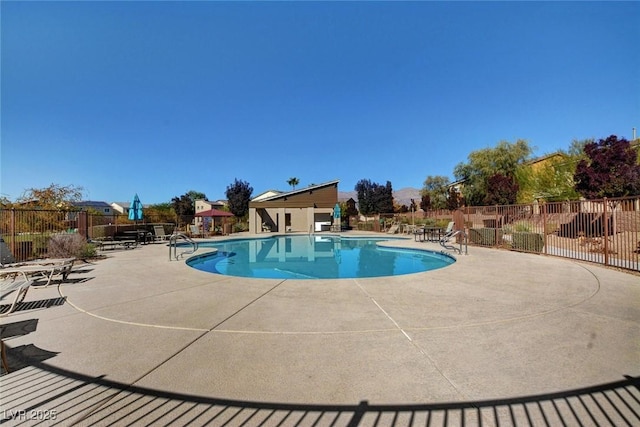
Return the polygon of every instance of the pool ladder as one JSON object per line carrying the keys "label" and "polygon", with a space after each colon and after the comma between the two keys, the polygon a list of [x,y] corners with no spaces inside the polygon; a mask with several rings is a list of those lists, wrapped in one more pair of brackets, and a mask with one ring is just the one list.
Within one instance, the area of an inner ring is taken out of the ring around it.
{"label": "pool ladder", "polygon": [[[446,249],[453,250],[455,253],[456,251],[460,254],[462,254],[462,249],[464,244],[464,254],[467,255],[468,253],[468,243],[467,234],[462,230],[457,230],[443,236],[439,242],[442,247]],[[459,243],[459,248],[451,244],[447,243],[456,236],[460,236]]]}
{"label": "pool ladder", "polygon": [[[170,237],[169,242],[169,257],[170,261],[174,260],[178,260],[184,255],[195,253],[198,249],[198,244],[192,239],[186,235],[182,233],[178,233],[174,232]],[[178,239],[184,240],[191,245],[190,249],[178,253],[177,249],[178,247]]]}

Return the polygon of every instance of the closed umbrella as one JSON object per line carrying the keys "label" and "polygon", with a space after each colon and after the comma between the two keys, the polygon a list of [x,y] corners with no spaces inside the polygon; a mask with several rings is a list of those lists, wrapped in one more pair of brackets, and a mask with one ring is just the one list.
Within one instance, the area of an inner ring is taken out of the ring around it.
{"label": "closed umbrella", "polygon": [[130,205],[128,219],[136,222],[143,219],[143,210],[142,205],[139,198],[136,193]]}

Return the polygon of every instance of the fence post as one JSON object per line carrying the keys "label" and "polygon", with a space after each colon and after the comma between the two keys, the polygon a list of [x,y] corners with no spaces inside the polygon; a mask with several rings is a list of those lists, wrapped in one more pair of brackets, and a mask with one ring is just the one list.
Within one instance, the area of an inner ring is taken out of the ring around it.
{"label": "fence post", "polygon": [[86,239],[88,239],[88,233],[87,212],[85,211],[82,211],[78,212],[78,233]]}
{"label": "fence post", "polygon": [[499,229],[498,224],[499,218],[498,211],[499,207],[496,203],[495,208],[495,223],[494,236],[495,248],[500,247],[500,242],[498,242],[498,238],[499,234],[498,229]]}
{"label": "fence post", "polygon": [[543,228],[542,232],[543,236],[543,247],[544,253],[546,256],[547,252],[547,234],[546,207],[546,203],[544,200],[541,207],[542,209],[542,222]]}
{"label": "fence post", "polygon": [[15,255],[16,253],[16,211],[15,209],[11,209],[10,226],[10,232],[11,240],[10,247],[11,253]]}
{"label": "fence post", "polygon": [[467,233],[468,234],[467,230],[468,218],[468,211],[467,206],[460,207],[461,211],[462,209],[463,216],[463,220],[465,225],[464,229],[466,234]]}
{"label": "fence post", "polygon": [[607,266],[609,265],[608,252],[608,241],[609,231],[607,213],[607,207],[608,201],[606,197],[603,200],[603,212],[604,230],[603,243],[604,261],[604,265]]}

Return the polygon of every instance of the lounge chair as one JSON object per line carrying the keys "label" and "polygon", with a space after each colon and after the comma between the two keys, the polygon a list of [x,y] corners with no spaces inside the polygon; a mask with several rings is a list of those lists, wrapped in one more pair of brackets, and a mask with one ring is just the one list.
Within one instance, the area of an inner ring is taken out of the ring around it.
{"label": "lounge chair", "polygon": [[49,286],[54,275],[62,275],[62,281],[66,280],[73,266],[75,258],[50,258],[44,259],[14,263],[10,264],[4,264],[0,270],[0,277],[13,276],[15,277],[17,273],[21,273],[26,276],[37,276],[46,279],[45,287]]}
{"label": "lounge chair", "polygon": [[170,239],[170,235],[165,234],[164,226],[160,225],[156,225],[155,227],[154,225],[154,238],[156,241],[159,240],[161,241]]}
{"label": "lounge chair", "polygon": [[[0,317],[5,317],[14,312],[19,304],[23,302],[30,287],[33,281],[29,279],[26,273],[21,270],[17,269],[14,274],[6,274],[0,281],[0,300],[4,300],[9,295],[15,292],[13,300],[7,309],[0,311]],[[1,340],[4,336],[4,330],[3,333],[0,337],[0,352],[2,366],[6,373],[10,372],[6,355],[4,341]]]}
{"label": "lounge chair", "polygon": [[5,312],[0,313],[0,317],[6,316],[14,311],[17,305],[23,301],[33,281],[29,279],[26,273],[20,269],[6,269],[4,272],[3,278],[0,282],[0,288],[1,290],[0,299],[2,299],[14,292],[16,292],[15,296],[8,310]]}
{"label": "lounge chair", "polygon": [[449,222],[447,227],[444,233],[444,236],[451,234],[454,230],[455,223],[452,221],[450,222]]}
{"label": "lounge chair", "polygon": [[198,237],[196,236],[204,237],[204,235],[201,231],[199,226],[197,225],[190,225],[190,231],[191,237]]}
{"label": "lounge chair", "polygon": [[398,233],[399,225],[397,224],[393,224],[387,231],[388,234],[394,234]]}
{"label": "lounge chair", "polygon": [[402,233],[405,234],[415,234],[416,228],[418,228],[414,225],[410,224],[404,224],[402,227]]}
{"label": "lounge chair", "polygon": [[97,246],[100,251],[103,251],[107,249],[114,249],[117,247],[122,247],[125,249],[131,249],[137,247],[137,240],[117,240],[109,239],[107,240],[90,240],[89,242]]}

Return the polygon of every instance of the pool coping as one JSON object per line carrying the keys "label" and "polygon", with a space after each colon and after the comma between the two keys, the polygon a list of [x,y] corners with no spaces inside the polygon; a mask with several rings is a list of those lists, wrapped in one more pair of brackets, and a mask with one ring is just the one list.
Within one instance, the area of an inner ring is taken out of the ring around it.
{"label": "pool coping", "polygon": [[[285,234],[273,234],[265,237],[253,238],[249,237],[243,238],[222,238],[214,240],[204,240],[199,244],[198,248],[208,252],[198,253],[185,258],[186,264],[195,269],[213,274],[217,274],[225,276],[251,278],[277,279],[326,280],[359,279],[381,277],[388,277],[398,275],[412,274],[429,271],[435,269],[448,267],[451,263],[426,270],[376,276],[347,277],[269,277],[229,274],[194,267],[193,263],[202,259],[217,255],[219,249],[213,246],[204,246],[208,244],[210,245],[223,244],[229,242],[241,242],[282,238],[298,237],[307,239],[308,234],[294,233],[289,233]],[[444,249],[444,247],[439,250],[429,249],[422,247],[409,248],[386,243],[396,241],[407,241],[407,238],[397,237],[370,236],[364,235],[352,236],[336,233],[318,234],[320,235],[311,235],[315,237],[335,237],[347,240],[372,240],[376,242],[376,246],[383,248],[402,250],[416,252],[421,252],[444,257],[455,262],[457,259],[454,255]],[[187,247],[188,243],[183,243],[182,246]],[[299,276],[305,275],[301,272]],[[296,255],[287,254],[294,257]]]}

